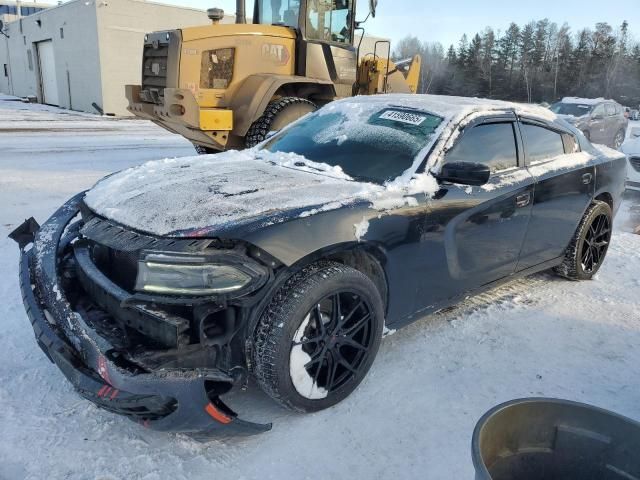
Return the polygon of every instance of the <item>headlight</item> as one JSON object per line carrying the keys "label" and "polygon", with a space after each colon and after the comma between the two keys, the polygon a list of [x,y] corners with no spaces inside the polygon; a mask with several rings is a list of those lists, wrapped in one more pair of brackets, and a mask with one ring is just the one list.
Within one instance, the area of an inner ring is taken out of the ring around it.
{"label": "headlight", "polygon": [[234,292],[242,289],[252,282],[254,278],[250,269],[223,263],[223,260],[218,260],[205,256],[168,253],[146,253],[138,263],[138,271],[135,288],[138,292],[174,295],[213,295]]}
{"label": "headlight", "polygon": [[232,80],[234,67],[235,52],[235,48],[222,48],[224,49],[208,50],[202,52],[200,82],[200,88],[211,89],[226,89]]}

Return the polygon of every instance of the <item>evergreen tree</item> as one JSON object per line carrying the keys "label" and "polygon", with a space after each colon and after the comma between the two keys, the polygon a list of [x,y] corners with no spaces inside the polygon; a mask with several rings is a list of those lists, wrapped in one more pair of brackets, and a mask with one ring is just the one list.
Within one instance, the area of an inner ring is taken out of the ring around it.
{"label": "evergreen tree", "polygon": [[603,97],[612,98],[625,105],[636,107],[640,104],[640,44],[634,41],[630,33],[630,24],[625,21],[616,29],[604,22],[597,23],[594,29],[583,29],[574,34],[568,24],[559,26],[545,18],[522,26],[512,23],[502,36],[489,27],[481,32],[463,35],[457,46],[451,45],[446,51],[439,43],[422,43],[415,37],[407,37],[395,48],[395,58],[404,58],[419,54],[423,56],[423,68],[419,91],[440,94],[489,97],[528,102],[554,102],[564,96]]}

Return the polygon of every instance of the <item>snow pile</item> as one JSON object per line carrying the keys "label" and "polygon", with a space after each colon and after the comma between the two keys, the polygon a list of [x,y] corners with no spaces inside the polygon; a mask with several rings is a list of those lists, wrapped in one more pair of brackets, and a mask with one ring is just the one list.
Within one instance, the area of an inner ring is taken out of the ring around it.
{"label": "snow pile", "polygon": [[368,232],[369,224],[368,220],[364,217],[363,217],[361,222],[354,224],[355,236],[356,240],[359,242],[366,234]]}

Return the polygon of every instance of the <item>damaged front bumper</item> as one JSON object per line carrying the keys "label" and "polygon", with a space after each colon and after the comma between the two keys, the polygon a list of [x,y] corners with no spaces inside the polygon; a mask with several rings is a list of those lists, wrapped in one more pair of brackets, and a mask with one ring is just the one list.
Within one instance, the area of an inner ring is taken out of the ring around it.
{"label": "damaged front bumper", "polygon": [[38,344],[50,360],[58,366],[80,395],[102,408],[123,415],[147,427],[162,431],[181,432],[200,438],[257,434],[269,430],[272,426],[243,421],[217,397],[205,388],[205,382],[230,384],[235,381],[227,372],[213,368],[151,370],[134,368],[119,360],[118,353],[109,340],[99,334],[79,312],[74,311],[67,298],[61,280],[60,259],[73,240],[77,238],[79,224],[71,222],[78,214],[83,193],[66,202],[41,228],[30,218],[11,235],[20,245],[21,252],[20,271],[20,284],[24,304]]}

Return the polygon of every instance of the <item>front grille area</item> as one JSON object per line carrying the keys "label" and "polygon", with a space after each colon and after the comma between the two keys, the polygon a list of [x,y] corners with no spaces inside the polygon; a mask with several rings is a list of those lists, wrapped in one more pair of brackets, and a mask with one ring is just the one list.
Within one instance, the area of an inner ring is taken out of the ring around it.
{"label": "front grille area", "polygon": [[634,157],[630,157],[629,161],[630,161],[631,166],[638,172],[640,172],[640,157],[636,157],[638,156]]}
{"label": "front grille area", "polygon": [[180,41],[179,32],[173,31],[171,32],[159,32],[147,35],[145,41],[143,49],[142,68],[142,83],[140,95],[142,100],[149,103],[164,104],[164,88],[177,88],[177,82]]}
{"label": "front grille area", "polygon": [[168,44],[156,47],[149,45],[144,45],[143,56],[143,73],[142,86],[143,90],[158,89],[162,89],[166,88],[167,72]]}

